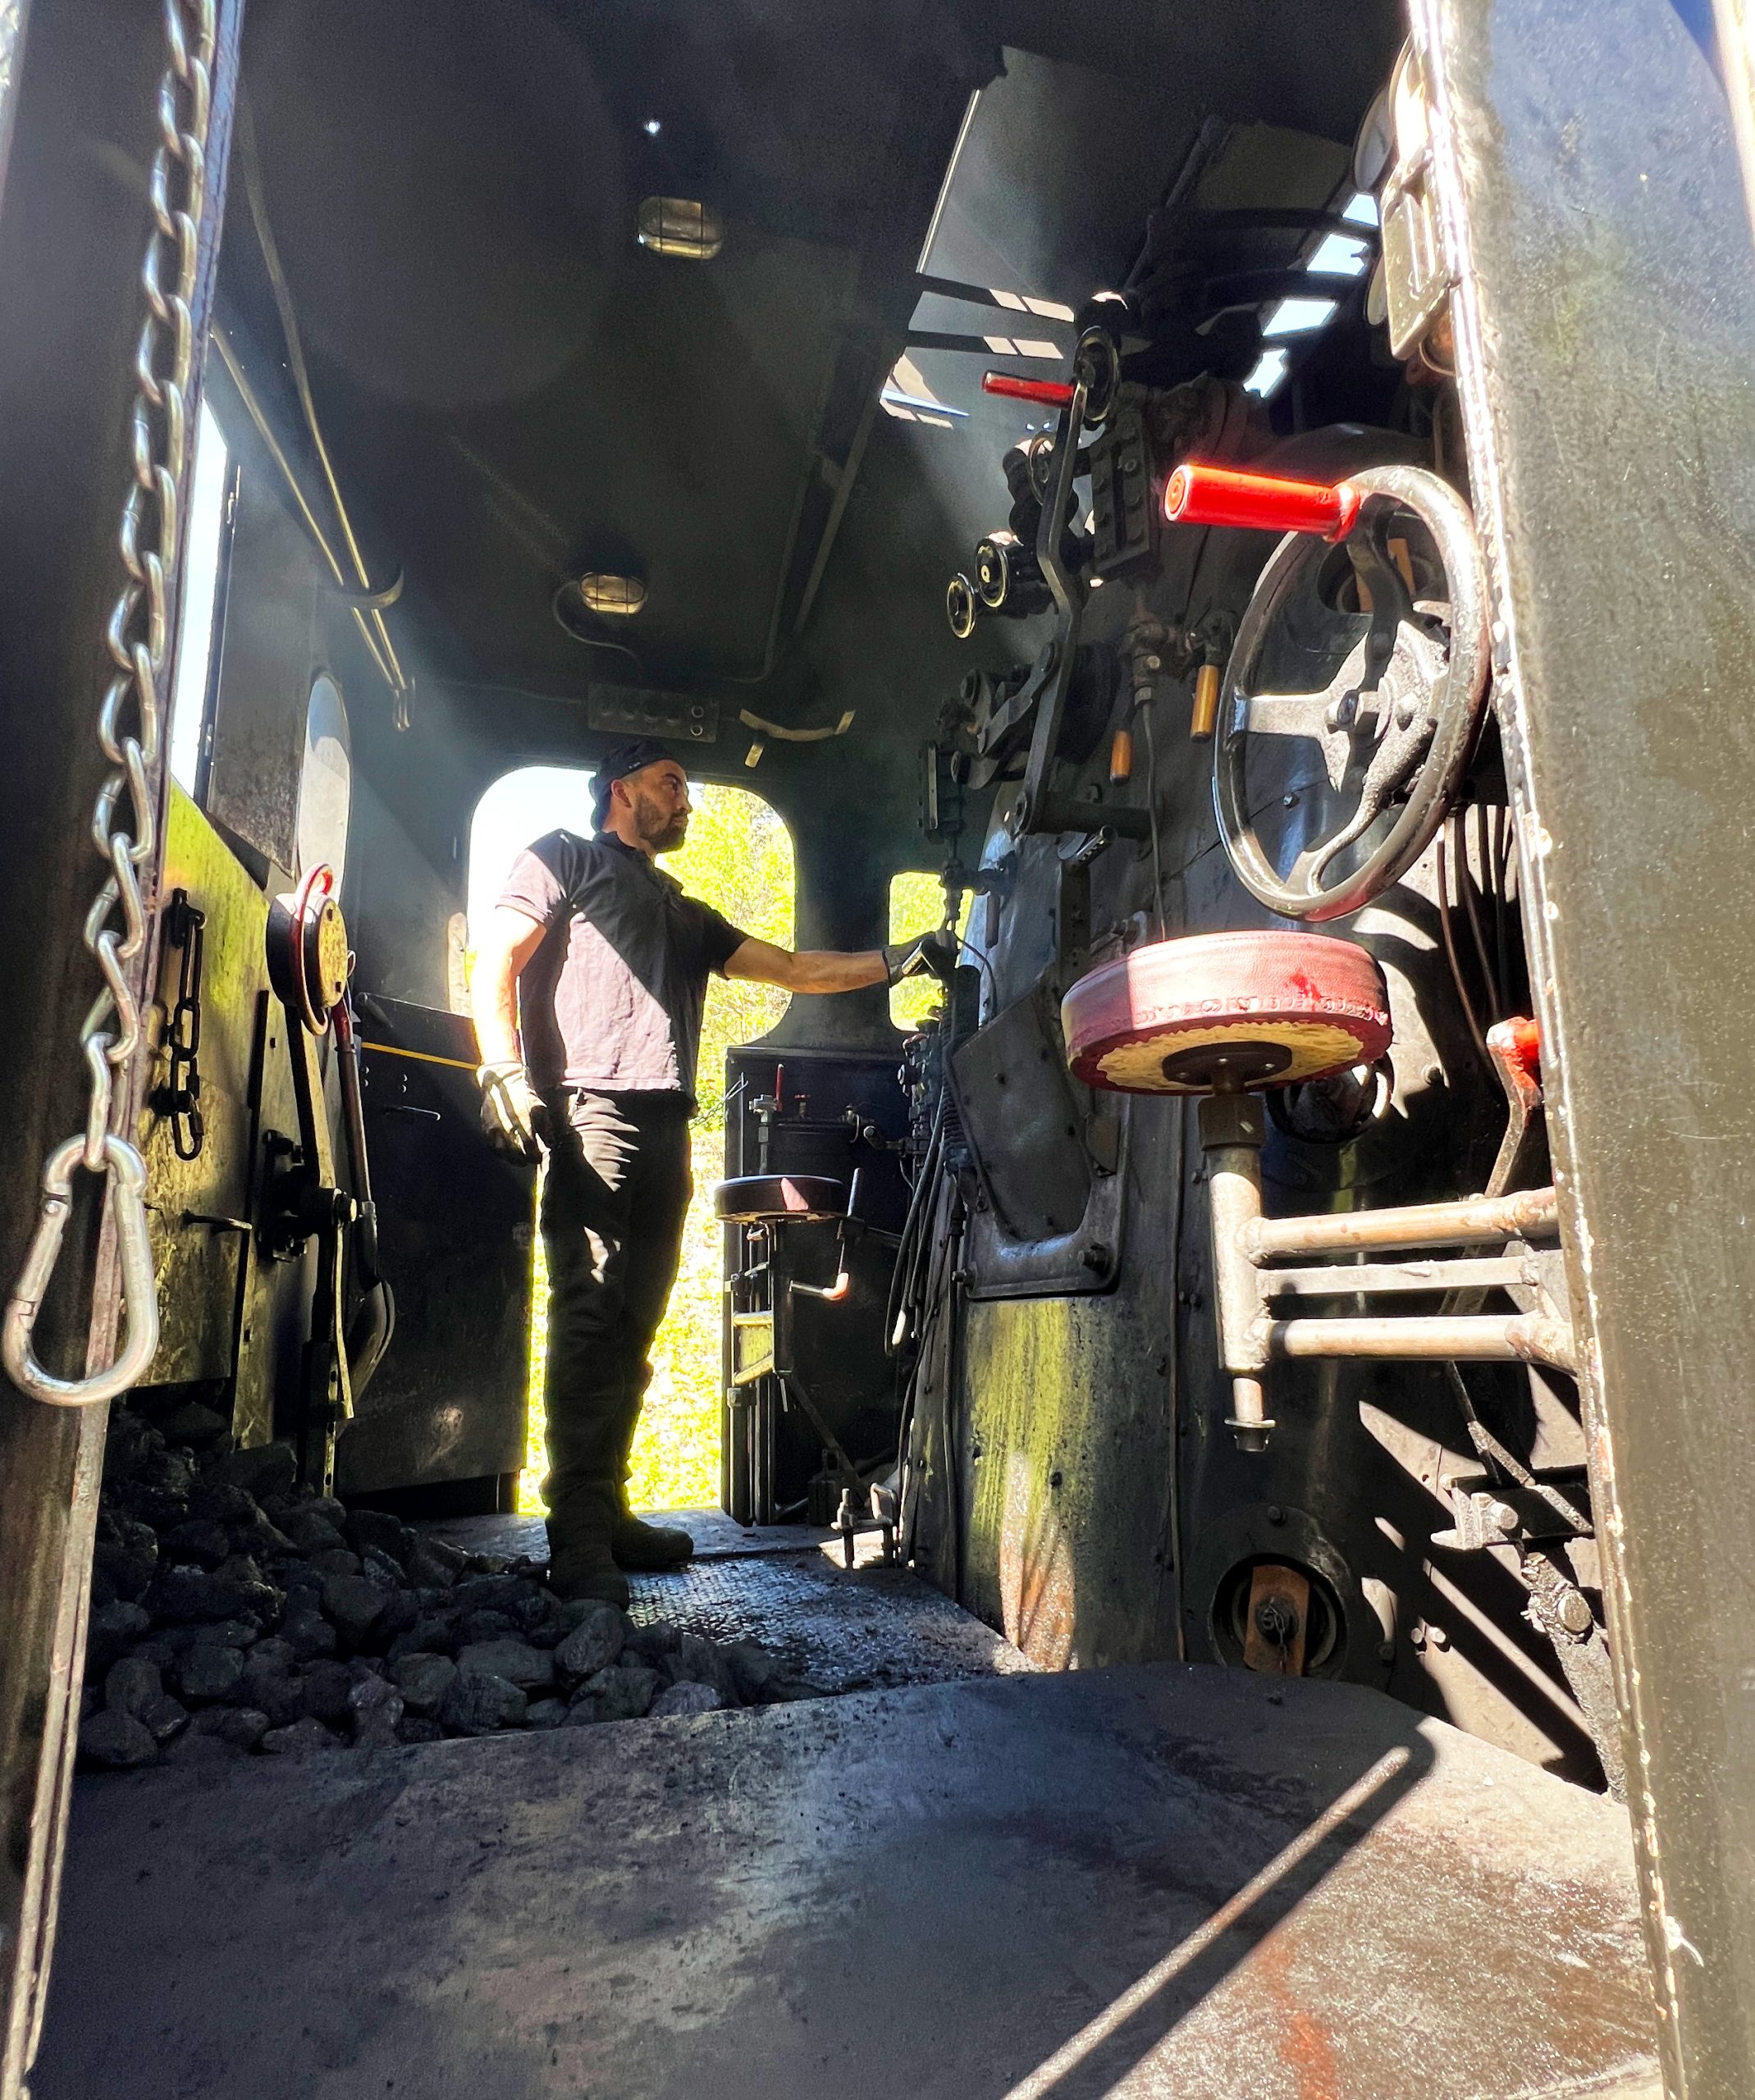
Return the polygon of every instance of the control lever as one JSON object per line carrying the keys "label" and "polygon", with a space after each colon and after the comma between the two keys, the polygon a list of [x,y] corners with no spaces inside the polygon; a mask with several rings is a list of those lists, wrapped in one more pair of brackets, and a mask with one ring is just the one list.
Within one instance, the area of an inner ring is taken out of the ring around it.
{"label": "control lever", "polygon": [[[285,1009],[299,1134],[295,1166],[276,1184],[276,1213],[266,1224],[266,1237],[286,1254],[314,1237],[318,1243],[317,1280],[304,1354],[299,1437],[302,1473],[322,1493],[330,1491],[336,1427],[353,1416],[355,1398],[377,1366],[394,1328],[394,1303],[379,1270],[376,1212],[371,1194],[357,1039],[347,990],[352,961],[331,868],[322,864],[308,871],[293,893],[271,900],[267,932],[267,960],[271,987]],[[316,1044],[331,1031],[336,1040],[346,1147],[353,1194],[340,1187],[336,1175]],[[365,1297],[345,1335],[342,1331],[345,1269],[350,1249]]]}

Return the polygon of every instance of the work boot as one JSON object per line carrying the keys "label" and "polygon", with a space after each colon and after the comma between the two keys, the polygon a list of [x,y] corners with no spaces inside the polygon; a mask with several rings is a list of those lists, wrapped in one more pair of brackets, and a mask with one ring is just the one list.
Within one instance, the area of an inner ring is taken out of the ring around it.
{"label": "work boot", "polygon": [[610,1539],[614,1560],[621,1568],[649,1571],[669,1570],[683,1565],[692,1558],[695,1546],[691,1535],[679,1527],[646,1523],[623,1508],[617,1510]]}
{"label": "work boot", "polygon": [[550,1549],[549,1582],[551,1591],[561,1600],[595,1600],[627,1608],[631,1593],[612,1550],[614,1509],[606,1496],[573,1496],[551,1513],[546,1525]]}

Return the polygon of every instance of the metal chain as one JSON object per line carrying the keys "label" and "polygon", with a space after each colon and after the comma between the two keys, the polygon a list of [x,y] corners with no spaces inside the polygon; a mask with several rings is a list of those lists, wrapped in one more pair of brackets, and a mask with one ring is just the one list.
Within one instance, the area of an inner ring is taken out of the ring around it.
{"label": "metal chain", "polygon": [[176,1157],[187,1162],[199,1157],[204,1144],[204,1121],[199,1103],[201,1081],[199,1062],[202,1023],[201,993],[204,952],[205,913],[189,902],[185,890],[175,890],[165,917],[165,938],[182,951],[178,997],[167,1034],[170,1066],[166,1084],[153,1096],[153,1106],[169,1120]]}
{"label": "metal chain", "polygon": [[[158,1321],[141,1155],[126,1136],[129,1067],[142,1039],[140,1009],[128,974],[147,941],[147,917],[139,871],[153,866],[166,695],[162,682],[190,459],[189,388],[195,352],[192,310],[206,191],[206,158],[215,39],[215,0],[163,0],[168,61],[157,96],[160,141],[150,167],[152,222],[141,274],[147,308],[135,356],[132,482],[122,509],[118,540],[127,578],[107,623],[108,649],[117,667],[99,710],[97,738],[112,769],[97,797],[90,835],[109,872],[87,913],[83,937],[104,982],[79,1032],[89,1084],[85,1130],[58,1145],[44,1165],[39,1226],[5,1311],[0,1352],[7,1376],[25,1393],[53,1405],[106,1403],[139,1381],[158,1350]],[[52,1376],[35,1359],[32,1337],[71,1209],[71,1174],[80,1163],[107,1180],[121,1263],[127,1325],[122,1348],[108,1367],[72,1382]]]}

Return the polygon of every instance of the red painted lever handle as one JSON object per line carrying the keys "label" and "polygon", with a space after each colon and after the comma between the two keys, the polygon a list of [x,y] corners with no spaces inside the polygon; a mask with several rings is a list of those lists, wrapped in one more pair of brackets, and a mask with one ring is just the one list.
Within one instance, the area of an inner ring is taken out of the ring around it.
{"label": "red painted lever handle", "polygon": [[1164,491],[1163,513],[1168,522],[1316,533],[1332,541],[1344,538],[1356,520],[1361,498],[1346,482],[1327,486],[1209,465],[1187,463],[1175,468]]}
{"label": "red painted lever handle", "polygon": [[1032,379],[989,371],[982,377],[982,390],[989,395],[1003,396],[1050,406],[1063,407],[1071,403],[1074,390],[1072,386],[1064,382]]}

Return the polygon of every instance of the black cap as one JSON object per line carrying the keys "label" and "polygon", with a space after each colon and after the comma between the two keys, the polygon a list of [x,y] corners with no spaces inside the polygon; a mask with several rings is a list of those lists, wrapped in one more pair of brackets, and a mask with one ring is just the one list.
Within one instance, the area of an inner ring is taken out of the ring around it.
{"label": "black cap", "polygon": [[601,830],[607,815],[613,783],[673,755],[664,744],[651,737],[628,737],[619,741],[607,749],[594,773],[592,788],[593,822]]}

